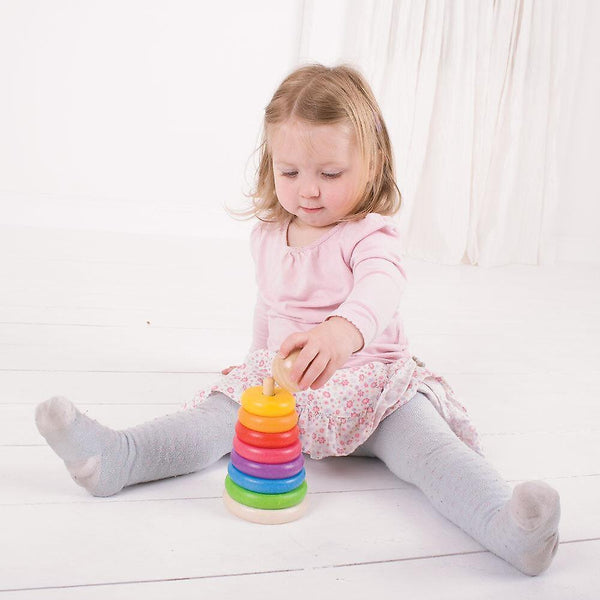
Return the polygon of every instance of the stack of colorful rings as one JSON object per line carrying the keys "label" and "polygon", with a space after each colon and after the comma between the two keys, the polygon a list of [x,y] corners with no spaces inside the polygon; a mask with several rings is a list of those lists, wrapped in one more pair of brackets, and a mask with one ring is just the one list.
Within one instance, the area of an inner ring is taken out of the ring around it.
{"label": "stack of colorful rings", "polygon": [[227,476],[225,482],[224,500],[227,507],[233,514],[246,520],[263,524],[278,524],[293,521],[303,515],[306,509],[306,499],[307,485],[305,480],[304,459],[302,455],[297,423],[298,419],[293,395],[287,391],[273,386],[273,379],[267,378],[262,386],[249,388],[242,396]]}

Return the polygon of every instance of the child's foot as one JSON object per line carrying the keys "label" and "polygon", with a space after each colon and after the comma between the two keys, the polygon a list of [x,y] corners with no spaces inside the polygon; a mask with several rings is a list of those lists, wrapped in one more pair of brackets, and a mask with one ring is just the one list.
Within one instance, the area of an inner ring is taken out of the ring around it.
{"label": "child's foot", "polygon": [[511,499],[497,516],[501,519],[505,541],[503,551],[498,553],[504,558],[527,575],[538,575],[548,568],[557,551],[559,542],[558,525],[560,517],[560,501],[558,492],[542,481],[528,481],[515,486]]}
{"label": "child's foot", "polygon": [[121,490],[126,482],[127,440],[124,434],[101,425],[79,412],[68,399],[60,397],[54,397],[36,407],[35,420],[39,431],[51,447],[63,460],[74,481],[95,496],[109,496]]}

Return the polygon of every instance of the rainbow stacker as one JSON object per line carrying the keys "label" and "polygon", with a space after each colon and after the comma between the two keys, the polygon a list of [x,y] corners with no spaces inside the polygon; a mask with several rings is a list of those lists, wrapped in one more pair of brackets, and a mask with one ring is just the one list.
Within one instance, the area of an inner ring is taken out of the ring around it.
{"label": "rainbow stacker", "polygon": [[246,520],[263,524],[280,524],[296,520],[305,513],[307,504],[307,485],[305,480],[304,459],[301,449],[294,395],[282,388],[275,388],[273,378],[264,379],[263,385],[247,389],[242,396],[227,476],[225,480],[224,502],[227,507],[234,515]]}

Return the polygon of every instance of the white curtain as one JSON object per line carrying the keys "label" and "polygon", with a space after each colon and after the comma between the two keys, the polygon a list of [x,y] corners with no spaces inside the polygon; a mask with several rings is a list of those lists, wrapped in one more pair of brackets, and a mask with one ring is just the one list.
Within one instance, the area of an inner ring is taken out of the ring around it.
{"label": "white curtain", "polygon": [[488,266],[512,263],[536,264],[554,261],[556,249],[557,199],[557,126],[560,118],[568,118],[573,88],[568,64],[570,48],[577,46],[577,39],[569,40],[564,31],[577,31],[586,12],[563,0],[433,0],[367,0],[322,2],[306,0],[303,7],[299,62],[319,61],[329,65],[347,61],[359,67],[371,83],[382,108],[395,150],[398,181],[404,200],[400,221],[407,255],[448,264],[467,263]]}

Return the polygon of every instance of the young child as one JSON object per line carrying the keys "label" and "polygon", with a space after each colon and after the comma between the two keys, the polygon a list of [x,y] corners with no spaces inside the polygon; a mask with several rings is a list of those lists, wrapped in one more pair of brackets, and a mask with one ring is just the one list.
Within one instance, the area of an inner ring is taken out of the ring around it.
{"label": "young child", "polygon": [[124,431],[114,431],[86,417],[64,398],[55,397],[36,407],[36,422],[40,432],[65,463],[74,480],[95,496],[109,496],[132,484],[195,472],[230,452],[241,393],[248,387],[258,385],[269,375],[273,356],[301,349],[291,373],[301,389],[296,395],[303,450],[314,458],[350,454],[379,457],[396,476],[417,486],[442,514],[487,548],[530,576],[547,569],[558,547],[559,497],[555,490],[543,482],[525,482],[512,489],[481,456],[477,434],[446,382],[411,356],[397,308],[406,282],[398,251],[398,235],[392,216],[400,206],[389,137],[379,108],[366,81],[353,68],[312,65],[297,69],[282,82],[266,109],[257,183],[251,214],[260,219],[250,236],[259,292],[255,311],[253,343],[243,365],[223,370],[223,377],[210,389],[199,392],[189,408]]}

